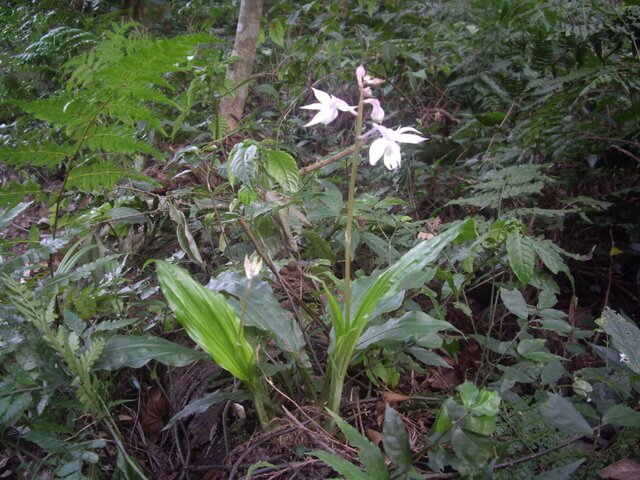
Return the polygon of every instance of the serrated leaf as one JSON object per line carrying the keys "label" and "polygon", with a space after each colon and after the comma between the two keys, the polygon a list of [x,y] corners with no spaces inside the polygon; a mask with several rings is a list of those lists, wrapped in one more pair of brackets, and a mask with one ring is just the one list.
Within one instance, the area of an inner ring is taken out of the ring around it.
{"label": "serrated leaf", "polygon": [[500,292],[500,296],[505,307],[513,314],[519,318],[526,320],[528,317],[528,307],[524,298],[519,290],[508,290],[501,286]]}
{"label": "serrated leaf", "polygon": [[579,433],[589,437],[593,437],[593,432],[589,424],[573,404],[563,397],[554,393],[548,393],[548,400],[540,406],[540,410],[543,417],[552,425],[567,433]]}
{"label": "serrated leaf", "polygon": [[522,284],[527,285],[531,279],[534,271],[535,259],[535,254],[530,239],[518,232],[514,232],[507,237],[506,244],[506,248],[510,267]]}
{"label": "serrated leaf", "polygon": [[264,153],[266,157],[266,169],[268,174],[287,192],[297,192],[300,184],[300,179],[297,165],[295,159],[288,153],[284,151],[264,149]]}

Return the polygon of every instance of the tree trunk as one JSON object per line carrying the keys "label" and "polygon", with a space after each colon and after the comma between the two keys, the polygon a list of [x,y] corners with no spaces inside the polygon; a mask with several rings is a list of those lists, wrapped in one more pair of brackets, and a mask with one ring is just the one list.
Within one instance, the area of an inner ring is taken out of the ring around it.
{"label": "tree trunk", "polygon": [[242,118],[244,107],[248,93],[248,80],[251,74],[256,54],[257,43],[263,7],[263,0],[241,0],[238,23],[232,55],[240,58],[234,64],[229,66],[227,73],[227,79],[231,80],[235,86],[235,95],[231,94],[222,98],[219,108],[219,116],[227,122],[227,131],[235,129]]}

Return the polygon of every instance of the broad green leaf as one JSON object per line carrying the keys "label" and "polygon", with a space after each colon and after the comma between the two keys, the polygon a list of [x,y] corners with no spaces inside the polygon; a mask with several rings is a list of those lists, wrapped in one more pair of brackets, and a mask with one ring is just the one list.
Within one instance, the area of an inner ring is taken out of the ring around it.
{"label": "broad green leaf", "polygon": [[412,455],[409,443],[408,435],[404,424],[399,414],[387,404],[385,408],[385,415],[383,425],[382,439],[385,451],[397,468],[397,472],[402,475],[406,475],[413,469],[412,462]]}
{"label": "broad green leaf", "polygon": [[271,335],[283,351],[299,354],[305,349],[305,342],[303,334],[291,313],[282,308],[274,296],[269,284],[256,278],[252,281],[251,290],[247,292],[248,281],[246,277],[235,272],[228,271],[223,273],[208,283],[207,288],[214,291],[224,291],[234,296],[227,300],[239,316],[244,311],[243,323],[247,326],[254,327]]}
{"label": "broad green leaf", "polygon": [[337,455],[322,451],[313,451],[308,454],[318,458],[323,461],[344,477],[345,480],[369,480],[369,476],[357,467],[343,458],[338,456]]}
{"label": "broad green leaf", "polygon": [[359,457],[367,472],[371,480],[386,480],[389,476],[384,457],[379,448],[339,416],[329,410],[326,410],[334,420],[345,436],[350,445],[360,450]]}
{"label": "broad green leaf", "polygon": [[419,311],[410,311],[399,318],[389,320],[380,325],[370,327],[361,335],[356,346],[356,351],[363,350],[373,345],[379,345],[388,342],[401,342],[406,343],[414,341],[419,342],[420,337],[437,333],[443,330],[457,330],[448,322],[435,319],[423,312]]}
{"label": "broad green leaf", "polygon": [[266,169],[268,174],[287,192],[297,192],[300,184],[300,179],[296,162],[294,158],[288,153],[284,151],[277,150],[263,149],[266,156]]}
{"label": "broad green leaf", "polygon": [[524,339],[518,344],[517,351],[524,358],[538,362],[562,361],[564,358],[549,352],[545,345],[546,340],[542,339]]}
{"label": "broad green leaf", "polygon": [[487,460],[493,456],[494,448],[494,443],[490,437],[478,434],[466,429],[464,429],[459,426],[453,426],[451,433],[451,441],[456,457],[464,463],[458,466],[459,472],[465,477],[471,477],[483,469]]}
{"label": "broad green leaf", "polygon": [[553,245],[551,241],[547,239],[540,239],[527,237],[533,248],[538,256],[549,270],[554,274],[558,274],[559,272],[563,272],[570,276],[571,276],[569,269],[562,257],[553,247]]}
{"label": "broad green leaf", "polygon": [[159,283],[171,309],[190,337],[213,358],[216,363],[236,377],[254,386],[256,379],[256,369],[254,352],[252,347],[244,336],[241,322],[222,294],[210,290],[193,280],[184,269],[160,260],[156,261]]}
{"label": "broad green leaf", "polygon": [[448,363],[440,356],[434,352],[425,349],[420,347],[412,347],[407,350],[412,355],[419,361],[427,365],[442,367],[452,369],[453,367]]}
{"label": "broad green leaf", "polygon": [[613,310],[605,308],[600,319],[595,322],[611,337],[614,346],[620,353],[625,355],[626,359],[626,365],[636,373],[640,374],[640,329]]}
{"label": "broad green leaf", "polygon": [[603,423],[618,426],[624,426],[636,428],[640,428],[640,412],[639,412],[625,405],[617,404],[608,408],[603,417]]}
{"label": "broad green leaf", "polygon": [[473,220],[469,219],[430,239],[420,243],[410,250],[380,275],[359,302],[355,301],[351,311],[356,313],[352,317],[352,323],[355,329],[361,332],[374,311],[379,302],[399,294],[405,289],[408,281],[421,272],[426,265],[437,260],[440,254],[448,244],[458,239],[472,238],[475,233]]}
{"label": "broad green leaf", "polygon": [[178,367],[187,365],[197,360],[207,359],[206,355],[193,349],[174,343],[162,338],[149,335],[142,336],[116,335],[108,339],[105,345],[101,356],[95,364],[94,369],[113,371],[124,367],[139,368],[145,365],[151,360],[155,360],[165,365]]}
{"label": "broad green leaf", "polygon": [[112,219],[118,224],[145,224],[145,217],[143,213],[133,208],[129,207],[116,207],[111,210],[110,215]]}
{"label": "broad green leaf", "polygon": [[280,47],[284,47],[284,38],[285,28],[283,24],[280,20],[273,20],[269,26],[269,36],[274,43]]}
{"label": "broad green leaf", "polygon": [[219,390],[192,401],[183,408],[168,421],[163,430],[168,430],[178,421],[189,416],[205,412],[213,405],[228,401],[234,401],[238,402],[246,400],[250,398],[249,394],[241,391],[229,392]]}
{"label": "broad green leaf", "polygon": [[231,186],[235,185],[238,180],[243,183],[252,183],[255,177],[257,170],[257,166],[256,159],[259,151],[257,146],[248,142],[244,142],[235,145],[230,154],[230,158],[227,164],[227,173]]}
{"label": "broad green leaf", "polygon": [[500,292],[500,296],[505,307],[513,314],[519,318],[526,320],[528,317],[528,309],[526,301],[519,290],[508,290],[501,286]]}
{"label": "broad green leaf", "polygon": [[540,406],[540,410],[543,417],[552,425],[567,433],[579,433],[589,437],[593,437],[593,432],[591,427],[582,415],[571,402],[559,395],[554,393],[548,393],[548,400]]}
{"label": "broad green leaf", "polygon": [[575,477],[573,477],[573,473],[584,463],[585,459],[583,458],[562,467],[559,467],[545,472],[534,477],[533,480],[570,480]]}
{"label": "broad green leaf", "polygon": [[510,267],[522,284],[527,286],[533,274],[535,262],[535,254],[530,239],[518,232],[514,232],[507,237],[506,244],[507,253]]}

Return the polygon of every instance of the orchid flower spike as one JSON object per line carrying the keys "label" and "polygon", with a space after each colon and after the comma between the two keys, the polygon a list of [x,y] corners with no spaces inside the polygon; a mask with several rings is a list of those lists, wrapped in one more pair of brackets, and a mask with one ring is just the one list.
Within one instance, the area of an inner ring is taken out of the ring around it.
{"label": "orchid flower spike", "polygon": [[383,122],[385,114],[378,99],[371,98],[364,100],[364,104],[365,103],[372,105],[371,120],[379,125]]}
{"label": "orchid flower spike", "polygon": [[415,129],[410,127],[399,127],[395,130],[390,129],[381,125],[373,124],[374,128],[380,133],[382,137],[375,140],[371,145],[369,151],[369,161],[371,165],[375,165],[384,155],[384,164],[390,170],[398,168],[401,163],[401,151],[399,143],[417,144],[429,139],[409,132],[421,133]]}
{"label": "orchid flower spike", "polygon": [[315,97],[320,102],[300,107],[303,109],[318,110],[318,113],[313,117],[311,121],[304,125],[306,127],[312,126],[320,123],[326,125],[336,119],[339,111],[345,112],[349,112],[355,115],[357,114],[356,110],[354,106],[349,106],[346,102],[323,91],[313,88],[312,87]]}

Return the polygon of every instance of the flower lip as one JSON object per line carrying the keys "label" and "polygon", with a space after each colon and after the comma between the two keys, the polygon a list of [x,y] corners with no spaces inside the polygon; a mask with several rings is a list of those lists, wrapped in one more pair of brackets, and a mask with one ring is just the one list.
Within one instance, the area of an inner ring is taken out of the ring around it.
{"label": "flower lip", "polygon": [[349,105],[344,101],[319,89],[312,88],[315,96],[318,101],[319,102],[300,107],[301,109],[318,110],[318,112],[308,123],[303,126],[307,127],[321,123],[326,125],[336,119],[339,111],[345,112],[349,112],[355,115],[356,113],[355,107]]}

